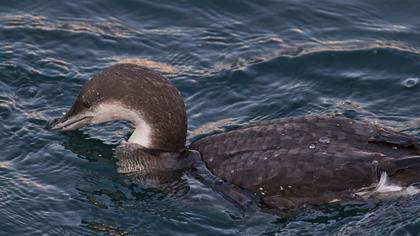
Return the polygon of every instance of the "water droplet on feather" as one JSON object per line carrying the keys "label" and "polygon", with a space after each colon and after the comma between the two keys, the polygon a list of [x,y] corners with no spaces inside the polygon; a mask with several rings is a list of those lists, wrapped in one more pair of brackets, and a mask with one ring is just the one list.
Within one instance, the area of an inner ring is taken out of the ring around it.
{"label": "water droplet on feather", "polygon": [[322,143],[329,144],[330,143],[330,139],[328,137],[324,136],[319,138],[319,142]]}

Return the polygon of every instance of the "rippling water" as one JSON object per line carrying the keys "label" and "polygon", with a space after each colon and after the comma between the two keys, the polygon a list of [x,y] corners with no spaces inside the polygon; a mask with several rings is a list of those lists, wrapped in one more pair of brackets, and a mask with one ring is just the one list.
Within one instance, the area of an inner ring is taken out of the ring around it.
{"label": "rippling water", "polygon": [[50,120],[62,114],[71,104],[79,89],[93,74],[110,65],[119,62],[132,62],[151,67],[169,77],[182,93],[188,109],[190,141],[201,134],[232,125],[295,115],[333,113],[382,124],[416,135],[420,135],[420,84],[420,24],[419,3],[415,1],[312,1],[209,1],[143,1],[137,0],[35,1],[1,1],[0,6],[0,141],[0,235],[28,234],[75,235],[109,234],[114,235],[254,235],[396,234],[420,235],[420,197],[382,202],[351,203],[312,208],[290,215],[280,215],[258,210],[246,211],[239,209],[199,183],[191,180],[192,192],[188,198],[174,199],[151,189],[145,189],[117,174],[113,156],[114,147],[130,134],[130,127],[124,123],[90,127],[80,131],[63,134],[50,133],[44,129]]}

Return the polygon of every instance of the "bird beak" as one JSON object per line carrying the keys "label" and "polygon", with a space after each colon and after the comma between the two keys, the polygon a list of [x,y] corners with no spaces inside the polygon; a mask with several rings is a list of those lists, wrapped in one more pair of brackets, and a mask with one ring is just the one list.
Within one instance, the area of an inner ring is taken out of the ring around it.
{"label": "bird beak", "polygon": [[53,131],[59,131],[57,132],[65,131],[74,130],[89,124],[89,122],[92,118],[92,116],[77,116],[79,115],[74,116],[70,116],[64,115],[63,117],[56,119],[53,120],[50,124],[49,129]]}

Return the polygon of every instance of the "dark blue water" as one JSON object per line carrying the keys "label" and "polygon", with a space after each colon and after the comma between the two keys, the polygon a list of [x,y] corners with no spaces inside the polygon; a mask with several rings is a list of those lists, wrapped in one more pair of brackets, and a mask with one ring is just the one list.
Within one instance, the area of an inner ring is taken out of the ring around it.
{"label": "dark blue water", "polygon": [[188,110],[190,141],[202,134],[226,127],[247,122],[314,113],[340,114],[357,119],[374,122],[416,135],[420,135],[420,87],[417,83],[420,73],[420,1],[371,0],[329,1],[225,1],[214,0],[192,1],[147,1],[123,0],[61,1],[34,0],[30,1],[1,1],[0,6],[0,217],[0,235],[243,235],[323,235],[336,234],[397,235],[420,235],[420,198],[416,197],[380,202],[350,203],[308,208],[298,213],[283,215],[265,211],[243,211],[199,183],[191,181],[192,193],[187,198],[173,199],[153,189],[145,189],[116,174],[113,148],[130,134],[130,126],[124,123],[89,127],[80,131],[63,134],[51,133],[44,129],[48,122],[68,109],[81,86],[95,73],[114,63],[129,62],[151,67],[167,76],[182,93]]}

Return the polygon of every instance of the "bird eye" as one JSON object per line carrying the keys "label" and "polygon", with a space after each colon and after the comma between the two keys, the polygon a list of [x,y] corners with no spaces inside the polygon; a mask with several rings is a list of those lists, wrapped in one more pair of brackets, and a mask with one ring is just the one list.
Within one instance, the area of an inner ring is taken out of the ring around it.
{"label": "bird eye", "polygon": [[90,108],[91,106],[89,102],[85,100],[83,100],[83,106],[86,108]]}

